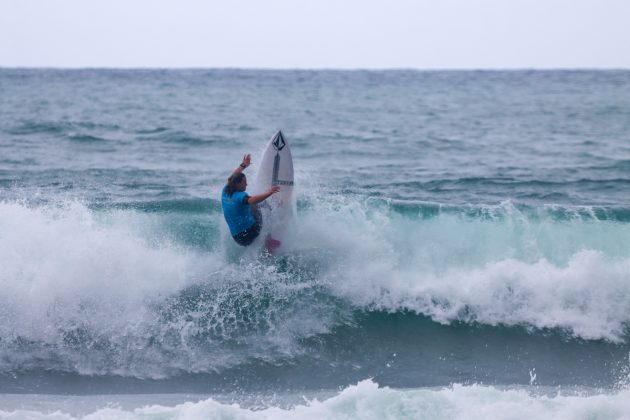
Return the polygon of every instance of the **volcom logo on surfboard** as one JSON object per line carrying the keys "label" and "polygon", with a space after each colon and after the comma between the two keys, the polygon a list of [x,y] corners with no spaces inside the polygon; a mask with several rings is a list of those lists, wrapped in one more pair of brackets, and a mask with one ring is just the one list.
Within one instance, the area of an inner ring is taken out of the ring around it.
{"label": "volcom logo on surfboard", "polygon": [[283,136],[281,132],[279,132],[272,144],[273,144],[275,149],[278,151],[280,151],[285,147],[286,143]]}

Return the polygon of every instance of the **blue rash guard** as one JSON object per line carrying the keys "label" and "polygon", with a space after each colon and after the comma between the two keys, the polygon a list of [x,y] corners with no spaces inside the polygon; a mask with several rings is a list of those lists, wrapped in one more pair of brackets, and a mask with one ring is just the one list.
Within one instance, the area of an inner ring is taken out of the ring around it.
{"label": "blue rash guard", "polygon": [[249,203],[247,202],[249,197],[247,193],[237,191],[233,193],[231,197],[227,194],[225,187],[223,190],[221,199],[224,216],[229,227],[231,235],[235,236],[245,231],[253,226],[256,222],[251,210]]}

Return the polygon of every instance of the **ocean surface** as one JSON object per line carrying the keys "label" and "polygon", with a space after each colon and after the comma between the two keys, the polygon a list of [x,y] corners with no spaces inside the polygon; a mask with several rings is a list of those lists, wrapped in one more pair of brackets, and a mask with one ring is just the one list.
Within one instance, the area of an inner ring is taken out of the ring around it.
{"label": "ocean surface", "polygon": [[[0,69],[0,419],[157,418],[532,418],[630,419],[630,71],[298,71],[214,70],[56,70]],[[218,199],[226,178],[247,152],[253,155],[252,176],[264,144],[280,128],[293,151],[296,174],[296,213],[281,255],[265,256],[258,248],[239,249],[229,237]]]}

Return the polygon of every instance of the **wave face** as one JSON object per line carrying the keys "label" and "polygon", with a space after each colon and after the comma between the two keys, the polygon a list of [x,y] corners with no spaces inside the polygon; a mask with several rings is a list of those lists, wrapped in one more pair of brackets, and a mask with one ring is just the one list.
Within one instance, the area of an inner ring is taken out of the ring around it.
{"label": "wave face", "polygon": [[[627,374],[630,345],[630,207],[628,200],[630,72],[360,72],[21,70],[1,70],[0,83],[5,93],[0,108],[0,392],[112,393],[113,388],[125,392],[211,392],[342,389],[370,377],[383,386],[412,388],[478,383],[494,385],[535,385],[614,388]],[[285,241],[285,254],[269,258],[254,248],[240,249],[229,238],[217,197],[228,173],[246,151],[255,154],[270,134],[269,126],[284,128],[296,160],[297,215]],[[388,394],[360,382],[361,391]],[[427,390],[421,401],[446,395]],[[411,395],[391,390],[394,399]]]}
{"label": "wave face", "polygon": [[[157,204],[127,205],[93,209],[76,201],[34,207],[19,201],[0,203],[2,308],[2,370],[6,372],[59,371],[82,375],[120,376],[130,378],[163,379],[184,375],[239,376],[244,369],[257,379],[276,369],[294,369],[296,386],[315,377],[325,385],[339,377],[360,378],[361,374],[382,375],[396,385],[438,385],[447,380],[477,379],[497,383],[527,382],[530,368],[545,366],[556,373],[545,380],[547,384],[561,383],[569,378],[577,384],[612,383],[627,354],[630,319],[629,249],[630,223],[598,219],[594,212],[578,211],[574,217],[559,218],[557,208],[530,214],[507,203],[491,208],[452,208],[427,216],[419,205],[415,211],[385,202],[331,196],[319,201],[300,200],[299,221],[287,241],[289,252],[274,259],[236,249],[222,232],[221,214],[215,203],[168,203],[162,211]],[[491,362],[510,355],[522,357],[528,366]],[[464,377],[453,368],[489,363],[490,371],[475,368]],[[582,373],[570,373],[578,358],[589,356]],[[413,368],[426,372],[421,378],[406,378],[404,370]],[[575,355],[554,366],[554,358],[568,351]],[[412,360],[421,347],[423,360]]]}

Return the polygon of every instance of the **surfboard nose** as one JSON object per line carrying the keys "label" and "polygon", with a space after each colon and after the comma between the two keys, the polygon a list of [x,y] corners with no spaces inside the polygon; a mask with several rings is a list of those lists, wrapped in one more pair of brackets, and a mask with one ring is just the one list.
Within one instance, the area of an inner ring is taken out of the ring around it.
{"label": "surfboard nose", "polygon": [[279,130],[274,136],[272,140],[272,143],[274,147],[277,151],[281,151],[286,145],[286,142],[283,134],[281,130]]}

